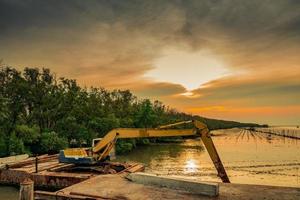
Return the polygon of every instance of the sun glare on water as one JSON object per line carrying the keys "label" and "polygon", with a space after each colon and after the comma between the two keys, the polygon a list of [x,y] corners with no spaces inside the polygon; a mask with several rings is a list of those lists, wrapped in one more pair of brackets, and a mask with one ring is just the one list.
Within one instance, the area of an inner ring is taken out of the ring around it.
{"label": "sun glare on water", "polygon": [[184,170],[185,172],[190,173],[196,172],[198,167],[195,161],[196,160],[191,159],[189,160],[187,160],[185,165]]}

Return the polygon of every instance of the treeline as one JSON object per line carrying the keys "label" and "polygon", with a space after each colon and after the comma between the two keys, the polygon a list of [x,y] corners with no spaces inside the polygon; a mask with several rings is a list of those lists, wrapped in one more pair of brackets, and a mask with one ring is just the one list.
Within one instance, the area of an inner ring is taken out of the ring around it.
{"label": "treeline", "polygon": [[[10,67],[1,67],[0,73],[0,156],[4,156],[25,153],[33,154],[50,153],[55,153],[59,150],[71,146],[75,147],[82,146],[90,146],[93,138],[102,137],[111,129],[119,127],[136,127],[145,128],[156,127],[157,125],[170,123],[182,120],[189,120],[195,117],[204,122],[212,129],[227,128],[243,126],[258,126],[255,124],[242,124],[242,123],[208,119],[197,116],[193,116],[178,112],[157,101],[152,102],[148,99],[139,100],[128,90],[119,90],[109,91],[103,88],[83,88],[78,85],[75,80],[63,78],[57,78],[49,69],[25,68],[22,72]],[[149,139],[131,139],[127,140],[118,141],[117,150],[122,152],[130,150],[140,143],[148,143]]]}
{"label": "treeline", "polygon": [[254,123],[243,123],[234,121],[230,121],[217,119],[213,119],[197,116],[192,116],[196,119],[203,122],[208,125],[208,126],[210,130],[223,129],[227,129],[237,127],[268,127],[268,125],[266,124],[262,124],[262,125]]}

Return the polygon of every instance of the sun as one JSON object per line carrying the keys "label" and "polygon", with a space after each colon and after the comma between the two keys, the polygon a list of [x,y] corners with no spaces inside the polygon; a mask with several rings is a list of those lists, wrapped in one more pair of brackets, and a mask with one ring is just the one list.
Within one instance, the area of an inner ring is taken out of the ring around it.
{"label": "sun", "polygon": [[168,82],[182,85],[189,91],[198,88],[203,84],[226,75],[229,74],[229,70],[225,65],[223,60],[219,57],[215,55],[210,51],[206,50],[196,51],[198,52],[191,52],[175,50],[165,50],[162,56],[155,60],[154,65],[154,69],[145,74],[146,78],[151,78],[157,81],[164,82]]}

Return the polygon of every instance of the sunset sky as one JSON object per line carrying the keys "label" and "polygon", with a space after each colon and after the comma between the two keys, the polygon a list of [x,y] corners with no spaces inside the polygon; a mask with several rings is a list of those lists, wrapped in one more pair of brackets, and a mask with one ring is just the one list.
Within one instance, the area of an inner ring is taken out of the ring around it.
{"label": "sunset sky", "polygon": [[212,118],[283,125],[300,124],[300,0],[208,0],[132,1],[120,0],[116,1],[36,0],[0,0],[0,57],[3,63],[21,69],[25,67],[48,67],[59,76],[77,79],[81,86],[100,86],[110,89],[129,89],[140,98],[158,99],[178,110]]}

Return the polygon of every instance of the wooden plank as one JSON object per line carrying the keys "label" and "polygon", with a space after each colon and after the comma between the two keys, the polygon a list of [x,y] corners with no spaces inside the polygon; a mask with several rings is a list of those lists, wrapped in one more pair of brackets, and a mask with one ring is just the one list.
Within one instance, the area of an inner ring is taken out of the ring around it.
{"label": "wooden plank", "polygon": [[29,157],[28,154],[21,154],[23,155],[12,156],[0,158],[0,164],[6,164],[10,163],[24,160],[28,158]]}
{"label": "wooden plank", "polygon": [[[35,163],[35,157],[31,157],[23,161],[10,164],[7,164],[7,167],[10,168],[15,168],[22,167],[26,165],[30,165]],[[39,156],[38,158],[38,162],[40,163],[44,162],[48,162],[50,160],[57,159],[58,155],[56,154],[57,155],[45,156]]]}
{"label": "wooden plank", "polygon": [[58,172],[72,167],[76,165],[72,164],[60,163],[58,166],[51,168],[48,169],[48,171],[54,172]]}
{"label": "wooden plank", "polygon": [[132,173],[136,172],[140,172],[144,170],[146,168],[142,165],[140,164],[136,164],[138,165],[133,166],[126,170],[128,172]]}

